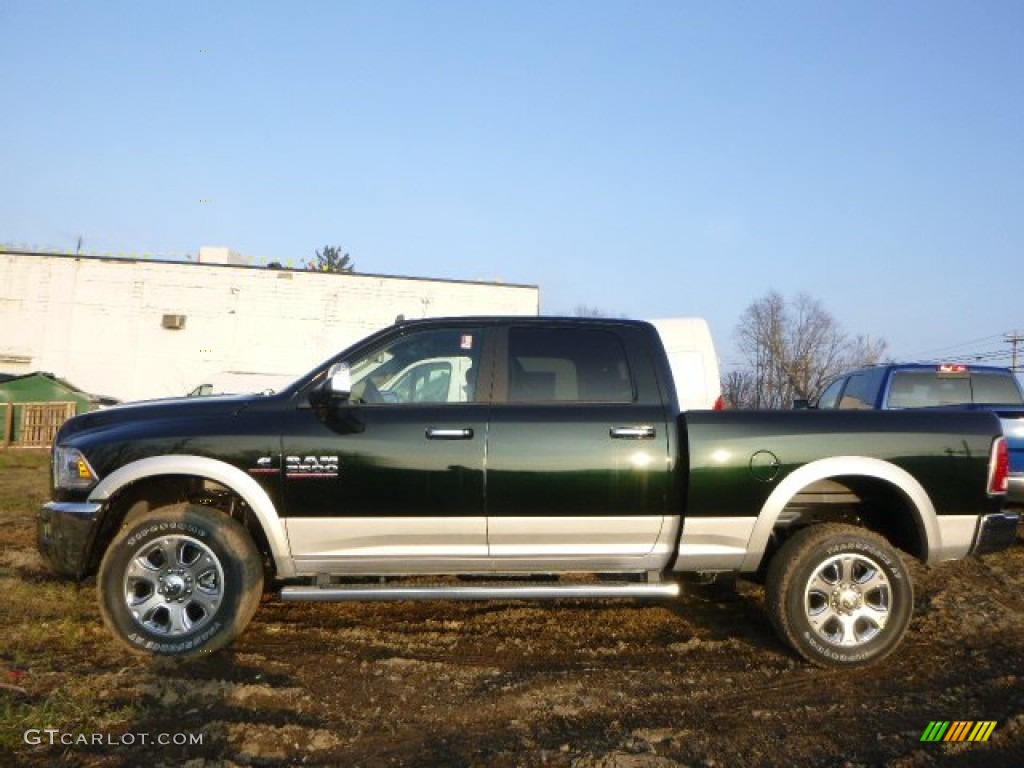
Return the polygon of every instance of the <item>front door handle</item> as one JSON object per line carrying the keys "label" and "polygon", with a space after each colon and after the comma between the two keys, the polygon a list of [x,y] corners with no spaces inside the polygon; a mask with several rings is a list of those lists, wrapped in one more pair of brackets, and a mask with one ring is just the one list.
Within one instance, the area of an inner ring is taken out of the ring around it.
{"label": "front door handle", "polygon": [[610,437],[618,439],[650,439],[656,437],[656,430],[654,426],[647,425],[641,426],[631,426],[615,427],[610,429]]}
{"label": "front door handle", "polygon": [[427,428],[426,433],[427,439],[440,440],[465,440],[473,438],[474,432],[472,428]]}

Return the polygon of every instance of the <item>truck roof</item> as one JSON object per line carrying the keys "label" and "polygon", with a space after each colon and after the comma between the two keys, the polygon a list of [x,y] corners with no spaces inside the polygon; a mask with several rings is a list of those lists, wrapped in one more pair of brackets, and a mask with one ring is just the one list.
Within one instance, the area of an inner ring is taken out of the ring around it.
{"label": "truck roof", "polygon": [[457,323],[490,324],[549,324],[553,322],[569,324],[611,324],[650,325],[648,321],[630,318],[602,317],[586,317],[551,315],[467,315],[465,316],[450,316],[408,319],[401,320],[394,325],[400,327],[422,325]]}
{"label": "truck roof", "polygon": [[958,368],[964,372],[973,371],[979,371],[1003,373],[1011,375],[1013,373],[1009,368],[997,366],[957,362],[944,363],[940,362],[913,362],[909,363],[883,363],[872,366],[867,366],[848,373],[867,370],[887,369],[894,370],[937,370]]}

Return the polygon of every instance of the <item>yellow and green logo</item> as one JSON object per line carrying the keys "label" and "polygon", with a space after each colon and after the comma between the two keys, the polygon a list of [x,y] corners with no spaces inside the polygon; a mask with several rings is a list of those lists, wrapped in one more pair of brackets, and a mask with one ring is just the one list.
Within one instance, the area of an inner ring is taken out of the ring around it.
{"label": "yellow and green logo", "polygon": [[980,742],[987,741],[997,725],[997,721],[931,721],[919,740],[925,742],[956,742],[971,741]]}

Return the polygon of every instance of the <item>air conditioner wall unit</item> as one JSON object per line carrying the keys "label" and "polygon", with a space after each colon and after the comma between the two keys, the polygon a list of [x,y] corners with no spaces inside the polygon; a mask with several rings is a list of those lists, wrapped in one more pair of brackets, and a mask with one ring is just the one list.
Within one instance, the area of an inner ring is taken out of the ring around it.
{"label": "air conditioner wall unit", "polygon": [[184,328],[186,323],[186,315],[176,314],[164,314],[162,318],[162,327],[166,329],[176,330],[180,330]]}

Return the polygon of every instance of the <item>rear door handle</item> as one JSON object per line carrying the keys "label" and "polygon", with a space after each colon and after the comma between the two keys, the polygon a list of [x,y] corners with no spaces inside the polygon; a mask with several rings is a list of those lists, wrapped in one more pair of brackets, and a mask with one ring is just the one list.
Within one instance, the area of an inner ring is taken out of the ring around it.
{"label": "rear door handle", "polygon": [[427,428],[426,433],[427,439],[440,440],[465,440],[473,438],[474,432],[472,428]]}
{"label": "rear door handle", "polygon": [[618,439],[650,439],[656,437],[656,430],[654,426],[647,425],[641,426],[629,426],[615,427],[610,429],[610,437]]}

